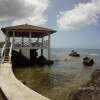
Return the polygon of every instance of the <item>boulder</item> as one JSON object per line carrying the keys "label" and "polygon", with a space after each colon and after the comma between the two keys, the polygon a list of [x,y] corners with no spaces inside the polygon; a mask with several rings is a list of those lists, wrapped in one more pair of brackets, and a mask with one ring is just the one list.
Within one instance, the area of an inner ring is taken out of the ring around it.
{"label": "boulder", "polygon": [[43,56],[39,56],[37,60],[37,64],[41,66],[45,65],[49,65],[53,64],[53,61],[52,60],[48,60]]}
{"label": "boulder", "polygon": [[12,59],[12,64],[15,68],[16,65],[17,67],[24,66],[29,66],[30,64],[30,60],[28,59],[19,52],[14,50],[12,50],[12,54],[11,61]]}
{"label": "boulder", "polygon": [[72,53],[69,54],[69,56],[76,57],[80,57],[80,54],[79,54],[73,50]]}
{"label": "boulder", "polygon": [[94,60],[89,58],[90,57],[86,57],[84,58],[83,59],[83,64],[87,66],[90,66],[94,64]]}

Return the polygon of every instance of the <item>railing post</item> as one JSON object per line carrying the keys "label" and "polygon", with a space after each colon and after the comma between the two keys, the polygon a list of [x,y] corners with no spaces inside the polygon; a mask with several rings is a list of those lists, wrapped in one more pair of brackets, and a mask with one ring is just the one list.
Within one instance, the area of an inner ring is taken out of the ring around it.
{"label": "railing post", "polygon": [[11,59],[12,49],[12,45],[14,44],[11,44],[10,47],[9,56],[9,60],[11,64]]}
{"label": "railing post", "polygon": [[31,49],[31,34],[32,34],[30,30],[29,35],[29,46]]}
{"label": "railing post", "polygon": [[51,53],[50,48],[50,33],[49,31],[48,38],[48,60],[50,60]]}
{"label": "railing post", "polygon": [[5,41],[5,46],[7,44],[8,32],[7,30],[6,32],[6,36]]}
{"label": "railing post", "polygon": [[5,52],[7,45],[8,40],[7,42],[8,36],[8,31],[6,31],[6,33],[5,44],[4,55],[5,58]]}
{"label": "railing post", "polygon": [[43,56],[43,52],[44,42],[44,38],[42,36],[42,47],[41,52],[41,56]]}
{"label": "railing post", "polygon": [[42,48],[44,45],[44,37],[42,37]]}
{"label": "railing post", "polygon": [[2,49],[1,56],[2,62],[0,63],[3,63],[4,57],[4,56],[5,44],[4,45]]}
{"label": "railing post", "polygon": [[13,39],[12,43],[14,46],[14,44],[15,32],[13,32]]}
{"label": "railing post", "polygon": [[24,44],[24,37],[22,37],[22,47]]}

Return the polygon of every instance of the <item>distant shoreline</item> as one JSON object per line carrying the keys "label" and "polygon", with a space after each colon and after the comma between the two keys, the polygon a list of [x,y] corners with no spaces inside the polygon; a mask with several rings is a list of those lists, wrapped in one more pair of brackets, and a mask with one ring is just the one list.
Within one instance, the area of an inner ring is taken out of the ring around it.
{"label": "distant shoreline", "polygon": [[[100,49],[95,49],[91,48],[93,49],[87,48],[50,48],[53,49],[65,49],[74,50],[72,49],[77,50],[100,50]],[[2,49],[3,45],[0,44],[0,49]]]}
{"label": "distant shoreline", "polygon": [[98,47],[98,49],[92,48],[50,48],[53,49],[67,49],[71,50],[69,49],[74,50],[72,49],[79,50],[100,50]]}

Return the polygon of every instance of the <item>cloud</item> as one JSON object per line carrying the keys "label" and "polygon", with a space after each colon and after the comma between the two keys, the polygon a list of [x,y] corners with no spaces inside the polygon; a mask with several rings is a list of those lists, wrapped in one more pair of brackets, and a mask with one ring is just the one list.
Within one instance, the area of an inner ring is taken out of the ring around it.
{"label": "cloud", "polygon": [[100,0],[92,0],[91,2],[85,3],[80,3],[74,7],[74,9],[67,11],[62,12],[58,15],[57,16],[57,23],[60,29],[64,30],[75,29],[82,27],[86,25],[91,25],[89,24],[97,25],[98,17],[99,19],[100,9]]}
{"label": "cloud", "polygon": [[[5,40],[5,36],[1,31],[0,34],[0,42]],[[0,30],[2,27],[6,27],[8,25],[4,24],[0,24]]]}
{"label": "cloud", "polygon": [[12,20],[12,25],[19,24],[25,24],[25,23],[38,25],[43,24],[47,21],[47,17],[44,13],[48,7],[49,3],[49,0],[0,0],[0,22],[2,22],[6,20],[6,21],[11,20]]}

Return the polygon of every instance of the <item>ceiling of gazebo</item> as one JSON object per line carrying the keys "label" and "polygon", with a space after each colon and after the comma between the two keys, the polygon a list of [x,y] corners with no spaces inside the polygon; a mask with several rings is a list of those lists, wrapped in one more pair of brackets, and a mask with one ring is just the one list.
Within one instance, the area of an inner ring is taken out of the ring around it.
{"label": "ceiling of gazebo", "polygon": [[40,27],[26,24],[21,25],[13,26],[9,27],[1,28],[2,31],[5,35],[8,30],[8,32],[10,37],[14,36],[13,35],[13,32],[15,32],[15,37],[29,37],[29,32],[30,32],[33,34],[30,36],[35,37],[43,37],[48,35],[49,34],[55,33],[56,31],[51,29]]}

